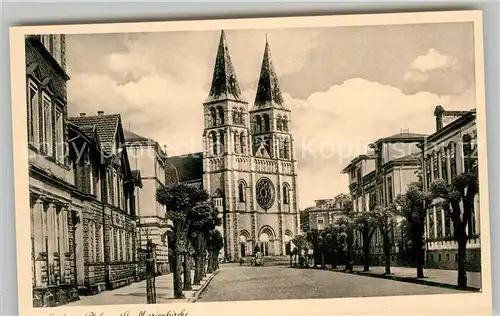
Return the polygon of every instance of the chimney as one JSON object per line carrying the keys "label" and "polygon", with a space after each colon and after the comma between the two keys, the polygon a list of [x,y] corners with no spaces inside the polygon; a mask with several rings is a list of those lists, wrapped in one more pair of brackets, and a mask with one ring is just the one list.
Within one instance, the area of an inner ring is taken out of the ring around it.
{"label": "chimney", "polygon": [[96,113],[100,116],[104,115],[104,111],[101,110]]}
{"label": "chimney", "polygon": [[444,108],[440,105],[437,105],[435,109],[434,114],[436,118],[436,131],[438,131],[443,128],[443,117],[445,112]]}
{"label": "chimney", "polygon": [[80,117],[85,117],[86,113],[82,112],[81,114],[80,112]]}

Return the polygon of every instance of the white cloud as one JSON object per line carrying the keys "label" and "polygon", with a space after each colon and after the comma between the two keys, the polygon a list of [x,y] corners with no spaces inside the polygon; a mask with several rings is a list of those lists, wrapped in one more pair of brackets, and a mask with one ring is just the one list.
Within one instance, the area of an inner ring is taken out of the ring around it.
{"label": "white cloud", "polygon": [[456,57],[448,55],[444,55],[432,48],[425,54],[427,55],[422,55],[417,57],[413,62],[410,69],[418,70],[425,73],[434,70],[450,68],[458,66],[458,60]]}

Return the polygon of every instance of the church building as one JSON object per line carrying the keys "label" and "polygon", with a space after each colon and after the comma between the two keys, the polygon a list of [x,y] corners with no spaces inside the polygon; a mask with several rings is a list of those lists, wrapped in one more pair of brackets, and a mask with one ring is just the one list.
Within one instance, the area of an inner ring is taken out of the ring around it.
{"label": "church building", "polygon": [[290,252],[292,238],[299,233],[299,214],[297,204],[297,167],[293,149],[293,139],[290,127],[291,112],[285,104],[272,61],[269,44],[266,40],[260,76],[254,102],[251,106],[243,97],[230,56],[224,31],[222,31],[217,53],[211,86],[208,97],[203,104],[204,115],[203,150],[202,160],[203,168],[203,186],[211,195],[223,218],[224,254],[226,259],[233,260],[252,255],[257,245],[266,256],[281,256]]}

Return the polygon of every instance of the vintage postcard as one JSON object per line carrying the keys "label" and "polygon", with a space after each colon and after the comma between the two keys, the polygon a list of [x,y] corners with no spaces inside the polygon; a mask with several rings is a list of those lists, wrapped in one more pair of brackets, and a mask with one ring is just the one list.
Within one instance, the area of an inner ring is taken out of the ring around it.
{"label": "vintage postcard", "polygon": [[482,21],[481,11],[438,12],[170,22],[11,27],[11,45],[19,304],[21,315],[278,315],[390,315],[427,314],[482,315],[491,313],[490,249]]}

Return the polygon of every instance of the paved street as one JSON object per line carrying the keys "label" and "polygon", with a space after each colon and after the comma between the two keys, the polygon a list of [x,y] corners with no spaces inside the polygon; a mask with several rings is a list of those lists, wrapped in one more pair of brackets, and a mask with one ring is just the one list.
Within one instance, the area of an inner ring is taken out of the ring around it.
{"label": "paved street", "polygon": [[460,293],[459,291],[435,287],[355,275],[323,270],[303,269],[290,268],[284,265],[256,267],[246,266],[241,267],[235,264],[222,264],[219,272],[199,297],[198,302],[221,301],[256,300],[328,298],[380,296],[409,295],[440,294]]}

